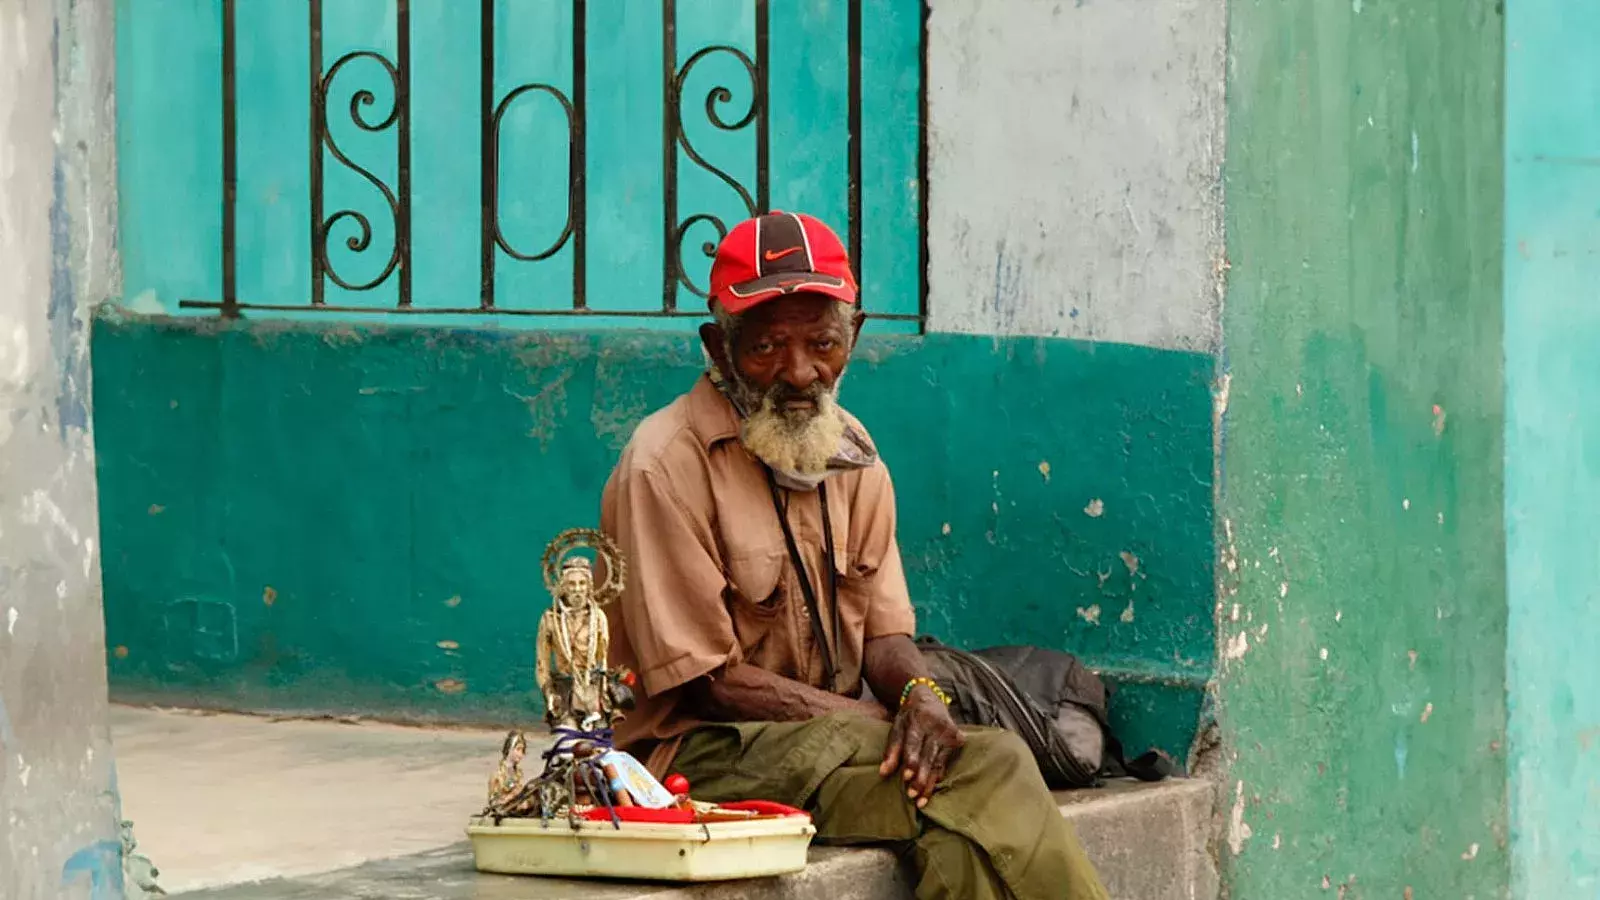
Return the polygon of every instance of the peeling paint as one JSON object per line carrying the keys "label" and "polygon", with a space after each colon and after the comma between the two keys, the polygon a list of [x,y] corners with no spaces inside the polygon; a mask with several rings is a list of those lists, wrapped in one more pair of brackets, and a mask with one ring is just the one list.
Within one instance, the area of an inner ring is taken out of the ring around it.
{"label": "peeling paint", "polygon": [[1250,649],[1248,633],[1241,631],[1228,641],[1224,653],[1225,658],[1229,660],[1238,660],[1243,658]]}
{"label": "peeling paint", "polygon": [[1430,702],[1425,705],[1425,707],[1420,716],[1420,722],[1425,723],[1429,720],[1434,710],[1434,705]]}
{"label": "peeling paint", "polygon": [[1245,803],[1243,782],[1239,780],[1236,784],[1234,801],[1230,815],[1228,838],[1229,847],[1233,855],[1237,856],[1242,853],[1246,842],[1252,835],[1251,827],[1244,819]]}
{"label": "peeling paint", "polygon": [[1104,502],[1099,498],[1092,498],[1082,511],[1090,518],[1100,518],[1104,513]]}
{"label": "peeling paint", "polygon": [[1086,608],[1082,607],[1077,607],[1077,614],[1085,621],[1092,625],[1100,625],[1101,608],[1097,603]]}

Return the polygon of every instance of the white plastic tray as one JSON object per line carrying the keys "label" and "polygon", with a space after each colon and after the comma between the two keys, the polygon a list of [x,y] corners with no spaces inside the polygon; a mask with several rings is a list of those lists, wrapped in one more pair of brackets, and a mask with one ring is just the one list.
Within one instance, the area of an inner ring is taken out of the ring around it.
{"label": "white plastic tray", "polygon": [[694,825],[624,823],[620,830],[608,822],[579,822],[576,831],[564,817],[542,824],[538,819],[505,819],[498,825],[488,818],[472,818],[467,831],[473,846],[476,869],[484,872],[554,876],[691,882],[718,881],[785,874],[803,870],[814,828],[806,817],[788,817]]}

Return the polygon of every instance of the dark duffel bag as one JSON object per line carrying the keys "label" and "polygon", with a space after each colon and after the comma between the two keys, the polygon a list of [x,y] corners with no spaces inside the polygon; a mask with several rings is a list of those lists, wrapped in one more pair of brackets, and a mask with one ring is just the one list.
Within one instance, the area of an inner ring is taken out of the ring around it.
{"label": "dark duffel bag", "polygon": [[944,645],[930,636],[916,641],[935,679],[951,698],[951,713],[959,723],[1004,728],[1017,734],[1028,744],[1048,785],[1056,790],[1098,786],[1104,778],[1129,776],[1152,782],[1179,773],[1179,767],[1162,751],[1154,750],[1128,761],[1108,722],[1109,689],[1102,679],[1069,653],[1030,646],[995,647],[969,652]]}

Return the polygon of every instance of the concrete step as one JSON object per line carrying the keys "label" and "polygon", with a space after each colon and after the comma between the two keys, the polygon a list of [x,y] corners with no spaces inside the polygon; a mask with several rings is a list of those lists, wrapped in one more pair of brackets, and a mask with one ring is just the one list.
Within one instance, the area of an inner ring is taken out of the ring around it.
{"label": "concrete step", "polygon": [[[139,848],[160,870],[160,884],[173,894],[224,900],[344,900],[349,897],[376,900],[531,900],[535,898],[797,898],[906,898],[910,893],[892,855],[886,851],[816,848],[806,873],[786,878],[709,887],[644,886],[477,875],[463,833],[498,759],[503,732],[397,726],[361,721],[312,721],[120,706],[112,708],[111,723],[124,815],[134,821]],[[1216,896],[1215,867],[1207,847],[1213,798],[1208,782],[1172,781],[1156,784],[1126,782],[1060,795],[1064,814],[1072,820],[1115,897],[1131,900],[1210,900]]]}
{"label": "concrete step", "polygon": [[[474,871],[469,845],[462,843],[441,849],[320,874],[180,894],[190,900],[521,900],[793,900],[824,897],[834,900],[910,900],[910,885],[896,857],[887,850],[814,847],[806,871],[785,877],[711,885],[671,886],[488,875]],[[1114,898],[1121,900],[1209,900],[1218,896],[1215,863],[1208,849],[1213,793],[1210,783],[1193,780],[1174,780],[1162,783],[1115,782],[1102,789],[1059,794],[1063,815],[1073,822]],[[359,819],[352,819],[348,827],[359,828]]]}

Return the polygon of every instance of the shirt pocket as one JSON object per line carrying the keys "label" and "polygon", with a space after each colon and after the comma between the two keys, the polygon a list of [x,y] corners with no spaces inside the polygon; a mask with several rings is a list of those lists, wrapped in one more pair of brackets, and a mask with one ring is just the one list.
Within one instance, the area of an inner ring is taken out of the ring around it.
{"label": "shirt pocket", "polygon": [[747,660],[761,657],[760,650],[779,623],[785,621],[784,614],[788,609],[790,601],[784,575],[787,558],[782,550],[745,554],[729,561],[725,599],[743,655]]}

